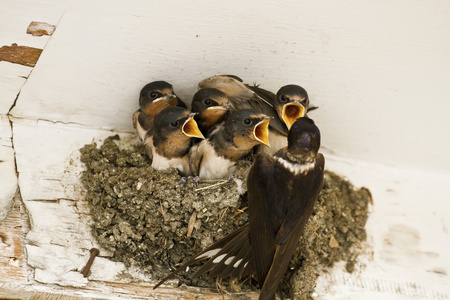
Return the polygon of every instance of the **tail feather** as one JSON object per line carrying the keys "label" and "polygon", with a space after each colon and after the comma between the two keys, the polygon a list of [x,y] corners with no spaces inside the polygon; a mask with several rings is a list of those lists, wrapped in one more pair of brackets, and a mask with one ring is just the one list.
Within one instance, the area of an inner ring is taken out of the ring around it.
{"label": "tail feather", "polygon": [[[248,240],[249,226],[246,225],[242,227],[226,236],[222,239],[210,246],[182,265],[168,275],[155,285],[153,289],[156,289],[166,281],[172,278],[177,274],[184,270],[189,266],[206,259],[210,260],[191,276],[194,278],[201,275],[209,271],[213,272],[214,276],[209,277],[221,276],[221,274],[231,262],[230,258],[239,254],[240,250],[246,245],[250,246]],[[244,252],[246,253],[251,252],[250,248]]]}

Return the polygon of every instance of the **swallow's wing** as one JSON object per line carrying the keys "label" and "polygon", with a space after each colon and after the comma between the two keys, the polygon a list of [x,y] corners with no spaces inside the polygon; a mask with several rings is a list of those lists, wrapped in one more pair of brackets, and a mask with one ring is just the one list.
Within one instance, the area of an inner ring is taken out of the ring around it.
{"label": "swallow's wing", "polygon": [[225,75],[218,75],[220,76],[215,76],[202,80],[198,85],[198,89],[209,88],[215,88],[227,94],[231,106],[233,110],[248,109],[253,109],[273,118],[270,123],[270,128],[284,135],[287,135],[288,129],[279,118],[277,113],[273,106],[273,99],[269,98],[275,94],[257,87],[251,87],[245,84],[241,80],[237,80],[235,76]]}
{"label": "swallow's wing", "polygon": [[147,115],[139,109],[133,115],[132,122],[133,120],[133,126],[141,141],[144,141],[148,131],[151,129],[153,123],[152,122],[153,118]]}
{"label": "swallow's wing", "polygon": [[133,128],[136,129],[137,127],[138,118],[140,110],[136,110],[138,111],[134,112],[132,118]]}
{"label": "swallow's wing", "polygon": [[242,82],[244,81],[239,77],[235,75],[229,74],[225,74],[223,75],[218,75],[221,76],[225,76],[236,79],[237,81]]}
{"label": "swallow's wing", "polygon": [[201,163],[202,163],[203,156],[203,152],[201,148],[202,143],[206,143],[206,140],[204,140],[192,146],[189,151],[189,165],[191,172],[194,176],[199,176]]}
{"label": "swallow's wing", "polygon": [[249,209],[250,239],[255,265],[257,280],[262,285],[271,266],[276,246],[274,238],[276,233],[271,219],[271,205],[266,199],[276,200],[278,196],[273,194],[278,190],[273,174],[273,170],[274,158],[266,153],[262,153],[257,156],[249,173],[247,182]]}
{"label": "swallow's wing", "polygon": [[252,85],[254,86],[248,85],[246,85],[246,86],[260,96],[266,100],[273,106],[273,104],[276,96],[277,95],[272,92],[261,88],[257,85]]}
{"label": "swallow's wing", "polygon": [[147,131],[143,140],[145,149],[147,154],[151,161],[152,159],[153,161],[153,146],[154,148],[153,141],[153,137],[151,133],[151,129],[150,131]]}
{"label": "swallow's wing", "polygon": [[[248,262],[252,259],[251,258],[249,247],[248,234],[249,230],[249,226],[245,225],[207,248],[162,279],[159,283],[154,286],[155,289],[178,273],[184,270],[189,266],[205,259],[209,259],[207,263],[195,273],[191,276],[194,277],[199,276],[209,271],[210,271],[210,277],[228,275],[222,278],[235,274],[241,275],[247,270],[249,265],[254,265]],[[233,272],[229,272],[229,268],[231,266]]]}
{"label": "swallow's wing", "polygon": [[177,96],[177,106],[182,107],[187,109],[187,107],[185,103]]}
{"label": "swallow's wing", "polygon": [[218,276],[223,279],[231,276],[241,278],[244,274],[249,263],[252,259],[248,232],[249,234],[249,227],[248,224],[232,233],[232,237],[225,238],[220,241],[220,246],[217,246],[210,250],[208,260],[201,268],[192,275],[193,278],[209,272],[209,278],[213,278]]}
{"label": "swallow's wing", "polygon": [[315,106],[311,106],[308,108],[308,112],[310,112],[319,108],[320,107]]}

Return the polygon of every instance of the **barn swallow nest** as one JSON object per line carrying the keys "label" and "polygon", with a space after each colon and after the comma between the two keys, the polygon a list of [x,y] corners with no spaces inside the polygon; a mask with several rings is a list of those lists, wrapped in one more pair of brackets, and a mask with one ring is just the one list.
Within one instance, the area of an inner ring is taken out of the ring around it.
{"label": "barn swallow nest", "polygon": [[[99,149],[95,143],[80,148],[82,162],[87,166],[81,178],[86,190],[86,200],[90,203],[93,222],[92,232],[102,246],[114,253],[112,260],[124,262],[126,266],[136,266],[156,279],[160,279],[182,263],[209,245],[248,222],[247,203],[242,195],[246,188],[246,171],[251,165],[252,155],[241,161],[238,174],[226,180],[204,181],[181,177],[175,169],[160,171],[153,170],[142,146],[124,146],[117,135],[106,139]],[[355,191],[352,184],[332,172],[325,172],[324,185],[296,252],[280,285],[284,298],[309,299],[314,291],[317,277],[336,262],[345,260],[347,272],[353,272],[358,255],[363,251],[362,241],[366,239],[365,223],[368,217],[368,204],[372,201],[370,193],[365,187]],[[224,279],[220,286],[231,292],[256,290],[256,280],[244,278],[239,281]],[[193,268],[188,272],[177,275],[178,284],[216,288],[216,281],[205,278],[190,279]]]}

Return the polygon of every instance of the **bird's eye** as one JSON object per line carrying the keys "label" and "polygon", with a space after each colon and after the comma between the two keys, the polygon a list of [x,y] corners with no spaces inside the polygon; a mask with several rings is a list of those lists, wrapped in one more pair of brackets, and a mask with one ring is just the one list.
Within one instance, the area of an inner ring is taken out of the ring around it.
{"label": "bird's eye", "polygon": [[169,124],[173,127],[177,127],[179,123],[177,122],[179,121],[174,121]]}
{"label": "bird's eye", "polygon": [[205,105],[210,105],[211,103],[211,99],[205,99],[204,101]]}
{"label": "bird's eye", "polygon": [[150,94],[149,94],[151,99],[156,99],[158,95],[156,92],[150,92]]}
{"label": "bird's eye", "polygon": [[282,99],[280,100],[284,102],[288,101],[288,97],[284,96],[286,95],[281,95],[280,99]]}
{"label": "bird's eye", "polygon": [[247,119],[244,120],[244,124],[246,125],[250,125],[251,124],[251,120],[247,118]]}

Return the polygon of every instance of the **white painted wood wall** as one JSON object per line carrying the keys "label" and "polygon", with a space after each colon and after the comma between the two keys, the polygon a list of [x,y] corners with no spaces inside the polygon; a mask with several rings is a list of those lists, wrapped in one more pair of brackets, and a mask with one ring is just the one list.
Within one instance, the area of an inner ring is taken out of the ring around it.
{"label": "white painted wood wall", "polygon": [[[75,184],[78,171],[67,172],[69,159],[82,144],[108,135],[113,131],[132,133],[131,114],[137,108],[138,92],[143,85],[154,80],[166,80],[173,83],[176,93],[189,102],[200,79],[216,74],[234,74],[274,91],[284,84],[298,83],[308,90],[312,104],[321,108],[310,114],[321,129],[328,168],[346,175],[358,185],[364,185],[373,191],[375,203],[368,225],[368,244],[374,251],[373,257],[366,257],[366,268],[353,275],[345,274],[338,269],[323,280],[317,289],[320,299],[365,299],[423,297],[442,299],[450,296],[449,226],[450,198],[450,100],[450,2],[442,0],[320,1],[147,1],[63,1],[49,0],[38,4],[30,0],[4,1],[0,14],[0,46],[16,43],[45,49],[34,69],[0,61],[0,160],[6,161],[0,165],[0,209],[9,205],[17,184],[14,168],[13,138],[22,195],[33,220],[29,240],[34,242],[53,224],[43,216],[43,206],[52,206],[59,212],[73,209],[69,202],[80,196],[66,189]],[[65,274],[64,278],[44,266],[41,270],[29,245],[29,264],[41,271],[35,274],[40,282],[56,282],[83,285],[84,281]],[[33,37],[24,33],[30,21],[41,21],[56,25],[57,29],[51,37]],[[91,237],[75,230],[78,240],[84,241],[86,250],[94,243]],[[80,264],[85,258],[77,249],[63,243]],[[71,199],[57,205],[39,203],[44,199]],[[41,244],[44,257],[54,255],[50,246]],[[64,256],[56,266],[72,270]],[[74,221],[79,230],[84,224]]]}

